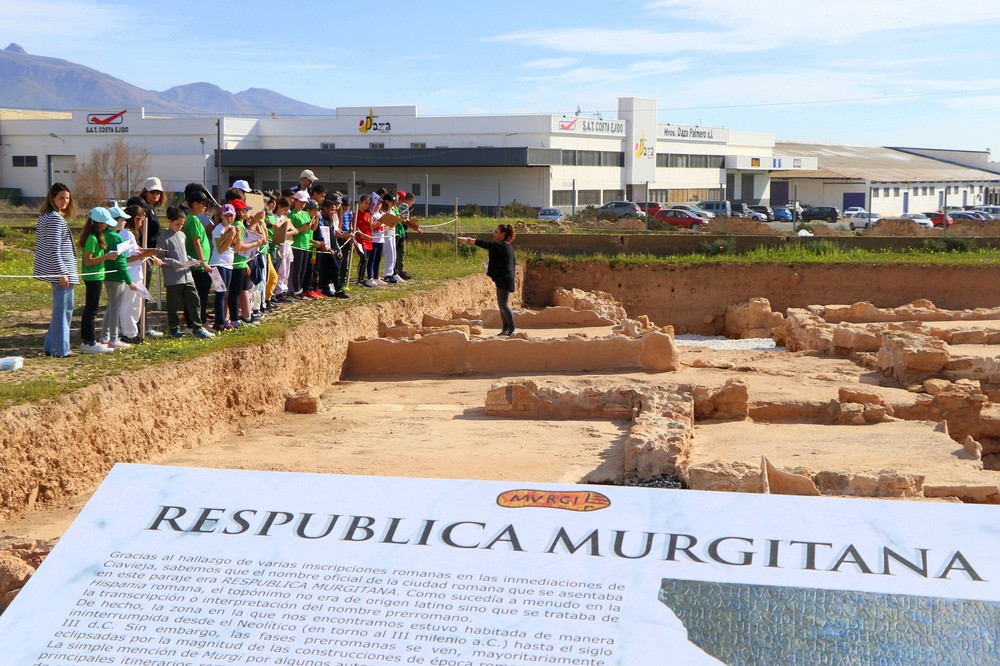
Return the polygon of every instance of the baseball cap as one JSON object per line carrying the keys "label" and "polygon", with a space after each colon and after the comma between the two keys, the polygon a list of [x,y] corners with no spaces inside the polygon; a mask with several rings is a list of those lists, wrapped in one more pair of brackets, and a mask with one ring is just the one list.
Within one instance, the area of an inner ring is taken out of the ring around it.
{"label": "baseball cap", "polygon": [[232,207],[236,210],[253,210],[253,208],[247,205],[245,201],[241,199],[235,199],[229,202]]}
{"label": "baseball cap", "polygon": [[318,206],[316,202],[312,200],[310,200],[304,205],[305,210],[315,210],[319,207]]}
{"label": "baseball cap", "polygon": [[143,189],[149,192],[164,192],[161,182],[159,178],[155,177],[150,177],[145,180],[143,185]]}
{"label": "baseball cap", "polygon": [[186,201],[189,203],[208,203],[210,200],[206,192],[199,189],[193,189],[186,195]]}
{"label": "baseball cap", "polygon": [[237,189],[246,192],[250,192],[252,191],[247,180],[237,180],[231,185],[232,189]]}
{"label": "baseball cap", "polygon": [[341,195],[335,193],[325,198],[324,204],[329,203],[336,205],[342,204],[343,202]]}
{"label": "baseball cap", "polygon": [[397,194],[397,200],[402,201],[407,197],[407,193],[404,191],[398,191]]}
{"label": "baseball cap", "polygon": [[293,199],[304,202],[309,201],[309,196],[307,192],[300,190],[294,194]]}
{"label": "baseball cap", "polygon": [[90,214],[90,219],[96,223],[103,223],[112,226],[116,226],[117,222],[106,208],[102,207],[96,207],[91,209]]}
{"label": "baseball cap", "polygon": [[130,215],[126,214],[124,210],[117,206],[114,206],[107,210],[111,216],[116,219],[120,218],[127,219],[131,219]]}
{"label": "baseball cap", "polygon": [[[333,207],[340,204],[339,198],[328,197],[322,202],[321,207],[326,208]],[[307,208],[309,207],[307,203]]]}
{"label": "baseball cap", "polygon": [[234,215],[235,217],[236,212],[234,208],[231,204],[224,204],[220,209],[220,215]]}
{"label": "baseball cap", "polygon": [[318,179],[312,170],[306,169],[301,172],[299,177],[300,179],[305,178],[309,179],[310,181],[314,182],[318,181]]}

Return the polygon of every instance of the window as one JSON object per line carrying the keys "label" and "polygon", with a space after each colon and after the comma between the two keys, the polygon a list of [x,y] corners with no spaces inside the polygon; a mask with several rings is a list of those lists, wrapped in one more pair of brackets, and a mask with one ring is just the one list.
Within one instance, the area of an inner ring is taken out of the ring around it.
{"label": "window", "polygon": [[320,146],[322,150],[335,150],[336,146],[336,144],[332,142],[322,142],[321,141]]}
{"label": "window", "polygon": [[416,196],[421,196],[421,184],[417,183],[411,184],[409,192]]}
{"label": "window", "polygon": [[704,155],[690,155],[689,158],[689,164],[690,168],[707,168],[708,164],[708,156]]}
{"label": "window", "polygon": [[385,145],[384,142],[370,142],[369,147],[371,149],[385,149]]}
{"label": "window", "polygon": [[12,167],[38,167],[38,156],[16,156],[12,156]]}
{"label": "window", "polygon": [[890,188],[886,187],[884,188],[883,189],[883,195],[884,197],[888,197],[890,192]]}
{"label": "window", "polygon": [[912,191],[912,195],[916,196],[920,194],[920,190],[919,186],[913,186]]}
{"label": "window", "polygon": [[552,190],[552,206],[573,206],[573,190]]}
{"label": "window", "polygon": [[578,196],[578,205],[584,206],[589,205],[600,205],[600,190],[579,190],[577,194]]}
{"label": "window", "polygon": [[895,197],[899,197],[900,195],[900,188],[898,187],[894,187],[893,190],[893,196]]}
{"label": "window", "polygon": [[576,150],[567,150],[563,149],[562,152],[562,157],[561,164],[568,166],[576,166]]}
{"label": "window", "polygon": [[935,193],[935,188],[934,186],[930,186],[929,190],[929,194],[932,195],[936,194]]}
{"label": "window", "polygon": [[879,188],[875,187],[873,187],[871,193],[872,198],[878,198],[879,196]]}
{"label": "window", "polygon": [[589,151],[581,150],[577,152],[577,166],[600,166],[600,161],[601,153],[598,151]]}
{"label": "window", "polygon": [[601,161],[603,166],[620,167],[624,167],[624,152],[616,152],[606,151],[602,153]]}
{"label": "window", "polygon": [[426,143],[422,142],[411,142],[410,144],[410,148],[413,149],[426,149]]}
{"label": "window", "polygon": [[605,203],[613,201],[624,200],[624,192],[621,190],[603,190],[603,200]]}
{"label": "window", "polygon": [[928,188],[927,186],[923,186],[922,189],[922,195],[926,196],[927,194],[928,196]]}
{"label": "window", "polygon": [[431,184],[431,196],[436,197],[441,196],[441,188],[440,184]]}

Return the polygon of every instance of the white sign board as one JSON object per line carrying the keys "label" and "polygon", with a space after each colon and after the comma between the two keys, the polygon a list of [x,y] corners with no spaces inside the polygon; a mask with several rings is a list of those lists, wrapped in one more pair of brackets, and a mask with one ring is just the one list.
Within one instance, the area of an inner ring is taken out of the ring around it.
{"label": "white sign board", "polygon": [[414,664],[437,666],[570,664],[587,666],[724,663],[998,663],[1000,538],[995,507],[938,503],[796,497],[597,486],[362,477],[117,465],[7,612],[0,616],[2,663],[46,666],[70,663],[187,665],[252,664],[283,666]]}

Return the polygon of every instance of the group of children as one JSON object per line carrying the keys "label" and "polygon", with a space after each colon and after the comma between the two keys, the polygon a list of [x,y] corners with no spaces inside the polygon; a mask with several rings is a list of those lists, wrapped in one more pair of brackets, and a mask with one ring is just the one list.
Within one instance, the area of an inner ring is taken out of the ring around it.
{"label": "group of children", "polygon": [[[93,207],[78,240],[86,298],[81,324],[81,353],[98,354],[127,348],[137,342],[138,319],[145,297],[143,265],[160,267],[166,295],[167,321],[171,337],[183,338],[185,326],[197,338],[215,337],[208,328],[209,302],[212,306],[212,327],[216,333],[256,323],[282,303],[327,297],[348,298],[351,259],[357,258],[357,284],[368,288],[399,283],[412,277],[404,268],[407,230],[421,233],[417,220],[410,215],[413,195],[381,189],[361,196],[355,208],[343,194],[327,192],[309,169],[300,176],[300,187],[278,192],[254,192],[244,180],[235,181],[220,205],[202,184],[187,185],[182,206],[166,208],[167,228],[158,230],[154,248],[140,248],[141,230],[148,214],[144,206],[133,204],[124,208]],[[100,331],[94,326],[102,291],[106,293],[107,305]]]}

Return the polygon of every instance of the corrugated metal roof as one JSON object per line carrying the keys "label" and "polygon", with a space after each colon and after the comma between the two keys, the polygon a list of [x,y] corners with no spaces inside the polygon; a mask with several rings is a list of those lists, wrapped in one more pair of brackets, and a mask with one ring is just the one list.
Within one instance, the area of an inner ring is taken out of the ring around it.
{"label": "corrugated metal roof", "polygon": [[886,183],[911,182],[941,182],[1000,181],[997,174],[981,170],[948,163],[938,160],[883,147],[775,142],[775,153],[795,157],[817,157],[819,168],[815,171],[775,171],[770,174],[771,178],[820,179],[826,180],[837,179]]}
{"label": "corrugated metal roof", "polygon": [[561,149],[553,149],[518,147],[506,148],[485,147],[481,148],[371,149],[233,149],[221,151],[222,167],[299,167],[305,164],[314,167],[362,167],[367,166],[414,167],[521,167],[557,165],[561,163]]}

